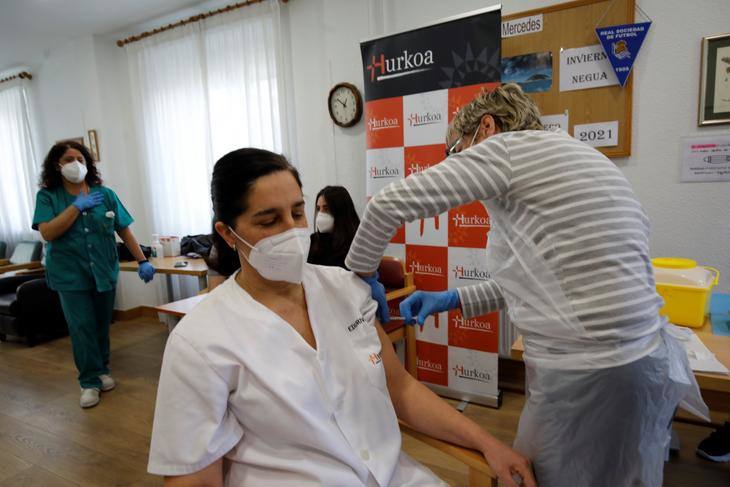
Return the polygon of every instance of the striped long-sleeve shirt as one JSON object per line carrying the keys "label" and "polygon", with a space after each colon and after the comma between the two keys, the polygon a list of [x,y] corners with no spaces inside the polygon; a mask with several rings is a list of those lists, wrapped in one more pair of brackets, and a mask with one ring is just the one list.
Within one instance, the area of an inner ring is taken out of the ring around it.
{"label": "striped long-sleeve shirt", "polygon": [[[635,360],[653,351],[658,343],[660,297],[656,294],[649,254],[649,221],[627,180],[609,159],[596,150],[562,132],[538,131],[521,131],[497,134],[425,171],[408,177],[385,188],[369,202],[346,261],[347,266],[355,272],[368,273],[375,271],[393,234],[403,223],[440,214],[450,209],[479,199],[498,206],[507,217],[504,224],[526,239],[557,280],[579,329],[555,334],[547,328],[543,335],[529,324],[531,317],[523,314],[513,323],[525,336],[526,358],[531,344],[534,357],[556,351],[560,354],[589,354],[582,363],[597,367],[617,365]],[[462,311],[469,317],[493,311],[503,306],[527,297],[509,295],[515,287],[500,286],[498,278],[459,289]],[[531,276],[530,269],[515,269]],[[518,258],[512,265],[520,266]]]}

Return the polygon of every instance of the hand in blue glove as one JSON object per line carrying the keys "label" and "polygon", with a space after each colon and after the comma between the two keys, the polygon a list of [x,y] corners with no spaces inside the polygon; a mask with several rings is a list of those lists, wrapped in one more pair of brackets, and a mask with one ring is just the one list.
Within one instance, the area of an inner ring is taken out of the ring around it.
{"label": "hand in blue glove", "polygon": [[97,206],[102,203],[104,198],[103,193],[99,192],[94,192],[87,195],[83,190],[82,190],[76,198],[72,204],[81,212],[82,212]]}
{"label": "hand in blue glove", "polygon": [[377,272],[373,275],[368,277],[360,276],[370,287],[372,297],[378,304],[377,317],[380,322],[384,324],[390,321],[389,311],[385,294],[385,287],[378,281],[379,275]]}
{"label": "hand in blue glove", "polygon": [[401,302],[399,307],[401,315],[404,319],[405,324],[412,324],[414,315],[417,315],[417,321],[420,326],[424,325],[426,318],[433,314],[446,311],[460,307],[460,299],[457,291],[454,289],[441,292],[429,292],[417,291]]}
{"label": "hand in blue glove", "polygon": [[140,278],[146,283],[147,283],[153,280],[154,275],[156,271],[154,267],[147,261],[144,261],[139,264],[138,274]]}

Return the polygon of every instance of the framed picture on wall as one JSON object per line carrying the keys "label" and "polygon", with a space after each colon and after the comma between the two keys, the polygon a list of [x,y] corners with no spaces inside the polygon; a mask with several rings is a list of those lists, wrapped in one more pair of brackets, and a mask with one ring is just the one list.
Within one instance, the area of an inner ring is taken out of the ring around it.
{"label": "framed picture on wall", "polygon": [[98,162],[100,160],[99,156],[99,152],[97,136],[96,130],[93,129],[88,131],[89,148],[92,156],[94,160],[94,162]]}
{"label": "framed picture on wall", "polygon": [[56,141],[56,144],[63,143],[63,142],[72,141],[78,143],[82,145],[86,145],[85,144],[83,136],[79,137],[75,137],[67,138]]}
{"label": "framed picture on wall", "polygon": [[730,123],[730,33],[705,37],[702,41],[702,51],[698,125],[704,126]]}

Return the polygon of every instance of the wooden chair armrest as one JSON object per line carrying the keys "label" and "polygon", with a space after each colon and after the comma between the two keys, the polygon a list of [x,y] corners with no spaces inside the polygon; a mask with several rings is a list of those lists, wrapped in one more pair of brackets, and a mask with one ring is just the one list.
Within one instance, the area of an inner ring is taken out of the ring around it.
{"label": "wooden chair armrest", "polygon": [[41,266],[41,267],[34,268],[22,270],[16,272],[16,275],[25,275],[36,274],[40,276],[45,274],[45,268]]}
{"label": "wooden chair armrest", "polygon": [[416,430],[404,422],[399,420],[399,425],[402,432],[452,457],[467,466],[469,470],[469,486],[472,487],[487,485],[491,487],[498,487],[497,477],[480,452],[452,444],[426,435]]}
{"label": "wooden chair armrest", "polygon": [[405,297],[415,292],[416,288],[415,286],[409,286],[402,288],[390,291],[391,292],[386,293],[386,301],[391,301],[400,298]]}
{"label": "wooden chair armrest", "polygon": [[415,287],[414,274],[413,272],[406,272],[404,278],[404,286],[407,288],[412,286]]}
{"label": "wooden chair armrest", "polygon": [[0,267],[0,274],[8,272],[21,270],[26,269],[33,269],[42,267],[41,261],[34,261],[32,262],[24,263],[22,264],[8,265]]}

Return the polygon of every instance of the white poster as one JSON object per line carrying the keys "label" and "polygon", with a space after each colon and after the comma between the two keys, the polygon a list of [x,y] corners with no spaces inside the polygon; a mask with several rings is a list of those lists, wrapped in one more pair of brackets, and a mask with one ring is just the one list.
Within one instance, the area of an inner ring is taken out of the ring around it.
{"label": "white poster", "polygon": [[485,249],[449,247],[448,251],[449,273],[449,280],[448,284],[450,289],[478,284],[492,278],[486,267]]}
{"label": "white poster", "polygon": [[569,114],[567,109],[563,114],[549,115],[544,115],[540,117],[542,123],[546,131],[547,130],[552,130],[558,128],[565,132],[569,132]]}
{"label": "white poster", "polygon": [[718,136],[714,137],[696,137],[683,139],[683,156],[681,182],[697,182],[730,181],[730,136]]}
{"label": "white poster", "polygon": [[483,353],[473,350],[451,346],[448,350],[449,376],[449,386],[456,390],[479,395],[490,394],[498,394],[498,377],[494,372],[498,367],[498,355],[494,353]]}
{"label": "white poster", "polygon": [[419,93],[403,97],[404,143],[405,147],[410,147],[441,143],[444,139],[448,123],[448,90],[438,90],[425,93]]}
{"label": "white poster", "polygon": [[448,212],[429,218],[415,220],[405,224],[406,240],[407,244],[437,246],[448,247]]}
{"label": "white poster", "polygon": [[721,47],[717,49],[716,58],[716,71],[714,99],[714,113],[721,113],[730,112],[730,46],[726,47]]}
{"label": "white poster", "polygon": [[575,125],[573,131],[573,136],[583,142],[593,147],[610,147],[618,145],[618,121],[610,121],[608,122],[600,122],[596,123]]}
{"label": "white poster", "polygon": [[404,151],[403,147],[393,147],[395,148],[376,149],[366,150],[367,173],[366,186],[366,196],[371,197],[375,195],[391,183],[404,178],[403,169],[403,157]]}
{"label": "white poster", "polygon": [[562,49],[560,53],[560,91],[570,91],[615,85],[619,84],[612,67],[601,45],[597,44],[592,46],[570,49]]}
{"label": "white poster", "polygon": [[416,331],[416,336],[417,340],[447,346],[448,344],[448,334],[449,330],[448,323],[448,313],[438,313],[427,317],[423,326],[417,324],[414,324]]}

